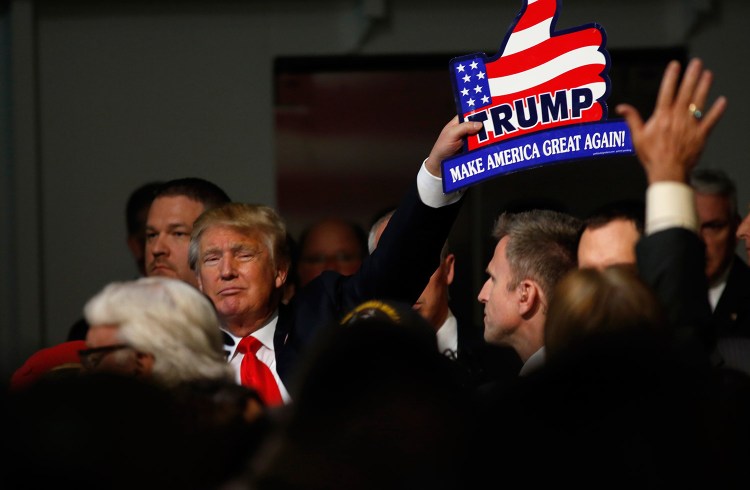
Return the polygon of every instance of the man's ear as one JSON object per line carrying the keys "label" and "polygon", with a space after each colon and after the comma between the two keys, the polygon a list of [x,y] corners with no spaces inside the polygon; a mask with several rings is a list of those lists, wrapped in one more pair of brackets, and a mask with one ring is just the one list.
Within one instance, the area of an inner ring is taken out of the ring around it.
{"label": "man's ear", "polygon": [[198,287],[199,291],[200,291],[203,293],[205,293],[202,282],[202,279],[198,269],[197,268],[194,272],[196,276]]}
{"label": "man's ear", "polygon": [[444,270],[446,277],[446,284],[449,285],[453,283],[454,277],[454,272],[455,258],[454,254],[448,254],[445,259],[443,264]]}
{"label": "man's ear", "polygon": [[541,299],[537,283],[527,279],[522,281],[517,288],[519,303],[519,314],[524,315],[533,311]]}
{"label": "man's ear", "polygon": [[282,287],[286,281],[288,274],[289,266],[290,265],[286,264],[277,269],[275,279],[275,286],[277,290]]}

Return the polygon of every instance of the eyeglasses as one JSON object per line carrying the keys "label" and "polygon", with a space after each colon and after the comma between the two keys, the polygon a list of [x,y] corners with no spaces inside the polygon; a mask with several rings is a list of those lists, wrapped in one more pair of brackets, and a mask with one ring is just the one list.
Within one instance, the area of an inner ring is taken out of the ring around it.
{"label": "eyeglasses", "polygon": [[83,368],[87,370],[93,370],[99,365],[106,356],[113,352],[124,349],[133,348],[129,345],[125,344],[116,344],[114,345],[106,346],[88,349],[79,350],[79,355]]}

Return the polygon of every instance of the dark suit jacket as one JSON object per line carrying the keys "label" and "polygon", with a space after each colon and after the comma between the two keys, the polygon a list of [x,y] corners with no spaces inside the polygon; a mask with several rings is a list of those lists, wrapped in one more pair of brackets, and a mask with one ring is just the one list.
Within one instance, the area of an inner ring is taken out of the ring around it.
{"label": "dark suit jacket", "polygon": [[734,260],[728,276],[726,285],[713,313],[714,319],[716,323],[717,333],[719,337],[735,336],[750,337],[750,268],[740,257],[735,255]]}
{"label": "dark suit jacket", "polygon": [[456,316],[458,328],[458,350],[455,361],[460,367],[467,387],[474,388],[489,382],[499,382],[506,383],[512,381],[518,376],[522,363],[516,352],[513,348],[505,346],[498,346],[485,342],[483,335],[483,330],[472,323]]}
{"label": "dark suit jacket", "polygon": [[295,368],[305,351],[323,329],[336,325],[345,314],[364,301],[371,299],[387,299],[412,304],[416,301],[439,264],[441,250],[459,211],[461,202],[439,208],[431,208],[420,201],[415,181],[410,187],[385,229],[374,252],[365,259],[357,273],[352,276],[344,276],[328,270],[296,292],[289,304],[280,308],[274,343],[277,361],[277,371],[288,388],[293,381]]}
{"label": "dark suit jacket", "polygon": [[636,247],[637,263],[640,276],[652,287],[661,301],[678,340],[700,347],[709,353],[714,349],[716,334],[708,298],[708,285],[705,273],[705,247],[698,234],[682,228],[670,228],[641,238]]}

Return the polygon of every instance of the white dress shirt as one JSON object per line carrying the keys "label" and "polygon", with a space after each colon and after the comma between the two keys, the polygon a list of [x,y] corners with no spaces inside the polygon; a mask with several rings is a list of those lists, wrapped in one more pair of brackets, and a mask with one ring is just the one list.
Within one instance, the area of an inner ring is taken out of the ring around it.
{"label": "white dress shirt", "polygon": [[733,265],[733,257],[728,266],[718,279],[715,284],[709,287],[709,299],[711,306],[712,311],[714,311],[726,286],[729,273]]}
{"label": "white dress shirt", "polygon": [[521,368],[519,372],[519,376],[525,376],[531,373],[540,369],[544,366],[546,359],[546,355],[545,346],[544,345],[529,357],[526,361]]}
{"label": "white dress shirt", "polygon": [[449,309],[447,318],[436,333],[438,348],[439,352],[444,354],[448,351],[452,354],[457,354],[458,348],[458,343],[457,320]]}
{"label": "white dress shirt", "polygon": [[[256,353],[256,357],[267,366],[268,366],[275,379],[284,403],[290,403],[291,397],[279,376],[276,369],[276,359],[273,339],[278,319],[278,309],[264,326],[250,334],[263,344]],[[235,342],[228,354],[228,361],[235,371],[235,379],[238,384],[241,384],[241,364],[245,354],[238,352],[239,343],[243,338],[234,336],[230,331],[224,330],[232,339]]]}
{"label": "white dress shirt", "polygon": [[649,185],[646,192],[646,212],[645,233],[649,235],[668,228],[681,227],[698,233],[698,219],[696,210],[693,190],[689,185],[679,182],[665,181]]}
{"label": "white dress shirt", "polygon": [[432,175],[426,168],[425,163],[427,159],[425,159],[417,175],[417,186],[420,199],[426,205],[433,208],[439,208],[457,202],[463,195],[466,190],[459,190],[449,194],[443,194],[442,178]]}

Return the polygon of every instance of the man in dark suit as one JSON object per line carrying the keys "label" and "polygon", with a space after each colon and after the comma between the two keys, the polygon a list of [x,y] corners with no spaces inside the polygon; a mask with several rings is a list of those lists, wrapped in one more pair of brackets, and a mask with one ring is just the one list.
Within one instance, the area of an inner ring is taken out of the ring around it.
{"label": "man in dark suit", "polygon": [[700,60],[693,59],[687,67],[680,83],[680,64],[675,61],[667,67],[652,116],[645,123],[635,108],[624,104],[616,107],[617,113],[624,117],[631,131],[634,146],[647,177],[645,234],[637,246],[637,261],[639,272],[646,282],[653,287],[663,304],[677,339],[710,354],[714,349],[716,335],[707,294],[707,277],[705,273],[705,247],[698,237],[699,228],[693,191],[689,184],[689,175],[697,163],[710,133],[726,109],[726,98],[719,97],[708,111],[703,112],[712,80],[711,72],[704,69]]}
{"label": "man in dark suit", "polygon": [[719,337],[736,336],[750,336],[750,268],[735,252],[737,244],[737,233],[740,217],[737,209],[736,186],[726,173],[719,169],[695,169],[691,175],[690,184],[694,191],[701,237],[706,246],[706,273],[709,284],[709,297]]}
{"label": "man in dark suit", "polygon": [[261,344],[252,354],[272,372],[284,402],[289,401],[296,363],[322,329],[335,323],[347,312],[367,299],[382,298],[414,304],[440,262],[440,251],[460,208],[461,193],[443,195],[440,166],[441,161],[461,150],[464,136],[480,131],[482,123],[460,122],[455,117],[443,130],[391,220],[389,227],[382,235],[377,252],[366,258],[356,274],[347,277],[329,270],[297,291],[287,305],[281,305],[282,288],[288,277],[289,255],[286,249],[286,232],[283,220],[269,207],[236,203],[224,205],[202,214],[194,224],[189,251],[190,266],[196,273],[200,289],[212,300],[228,334],[233,338],[238,348],[229,355],[229,361],[237,370],[238,380],[242,382],[243,363],[251,356],[239,348],[248,336]]}
{"label": "man in dark suit", "polygon": [[[435,332],[439,351],[457,363],[460,378],[469,386],[475,386],[492,381],[511,379],[517,375],[521,367],[521,360],[512,348],[503,346],[495,346],[486,342],[483,337],[483,331],[461,316],[457,317],[451,307],[449,289],[453,282],[455,267],[455,256],[450,250],[447,240],[441,250],[440,263],[422,293],[412,307],[431,325]],[[375,221],[370,230],[368,238],[369,254],[377,248],[380,237],[390,221],[393,211],[389,211]]]}

